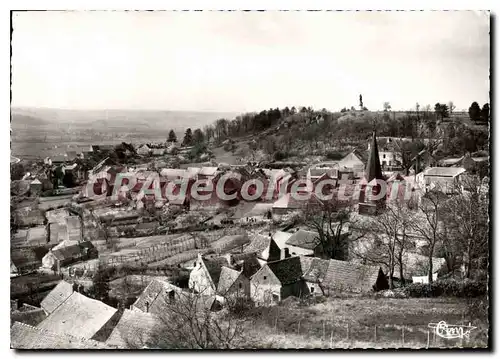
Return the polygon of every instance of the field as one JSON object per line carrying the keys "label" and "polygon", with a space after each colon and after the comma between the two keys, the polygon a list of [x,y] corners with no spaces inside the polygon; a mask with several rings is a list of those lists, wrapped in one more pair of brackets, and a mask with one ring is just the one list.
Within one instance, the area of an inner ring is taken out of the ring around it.
{"label": "field", "polygon": [[[379,348],[385,347],[398,348],[455,347],[486,347],[488,343],[488,318],[469,313],[466,300],[454,298],[410,298],[406,299],[359,297],[349,298],[329,298],[323,303],[304,305],[290,297],[276,307],[262,307],[253,309],[251,319],[246,322],[245,343],[255,343],[258,348]],[[444,339],[434,334],[433,330],[428,328],[429,323],[435,323],[443,321],[449,324],[471,324],[477,328],[472,331],[469,339]]]}
{"label": "field", "polygon": [[164,142],[172,128],[181,140],[186,128],[190,126],[193,130],[215,122],[219,118],[234,118],[237,113],[214,112],[174,111],[124,110],[74,110],[39,108],[11,108],[11,139],[12,155],[24,159],[33,159],[60,154],[67,150],[69,145],[116,144],[123,141],[135,143],[154,142]]}

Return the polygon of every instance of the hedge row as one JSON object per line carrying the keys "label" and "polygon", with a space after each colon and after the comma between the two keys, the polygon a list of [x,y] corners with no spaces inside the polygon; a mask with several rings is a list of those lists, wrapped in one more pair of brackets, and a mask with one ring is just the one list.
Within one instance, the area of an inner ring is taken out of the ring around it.
{"label": "hedge row", "polygon": [[410,297],[435,297],[442,296],[465,297],[476,297],[485,295],[487,292],[487,283],[483,282],[468,280],[449,280],[439,280],[429,284],[414,283],[404,287],[405,294]]}

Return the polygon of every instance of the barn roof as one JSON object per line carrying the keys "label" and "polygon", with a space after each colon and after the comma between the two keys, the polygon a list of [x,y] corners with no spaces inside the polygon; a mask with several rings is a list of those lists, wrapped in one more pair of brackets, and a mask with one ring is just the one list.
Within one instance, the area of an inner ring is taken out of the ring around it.
{"label": "barn roof", "polygon": [[273,262],[268,263],[267,265],[269,268],[275,275],[281,283],[283,285],[294,283],[301,279],[302,275],[303,275],[302,271],[300,258],[296,257],[290,257],[285,259]]}
{"label": "barn roof", "polygon": [[323,284],[329,288],[359,292],[371,291],[376,283],[379,275],[380,267],[360,264],[349,262],[330,259],[327,272],[324,278]]}
{"label": "barn roof", "polygon": [[83,337],[88,339],[98,332],[115,313],[116,309],[107,305],[104,303],[87,297],[77,292],[73,292],[69,298],[58,307],[43,321],[38,326],[38,328],[49,330],[57,334],[66,334]]}
{"label": "barn roof", "polygon": [[120,319],[106,341],[106,344],[115,346],[121,349],[140,349],[149,346],[154,343],[156,331],[161,328],[162,320],[154,314],[125,309]]}
{"label": "barn roof", "polygon": [[41,306],[46,312],[50,314],[56,309],[66,300],[70,297],[73,292],[73,286],[69,283],[63,280],[53,289],[47,295],[41,302]]}
{"label": "barn roof", "polygon": [[93,340],[70,335],[67,333],[54,333],[53,331],[42,328],[31,326],[23,323],[15,322],[11,328],[11,348],[16,349],[110,349],[114,348],[104,343]]}

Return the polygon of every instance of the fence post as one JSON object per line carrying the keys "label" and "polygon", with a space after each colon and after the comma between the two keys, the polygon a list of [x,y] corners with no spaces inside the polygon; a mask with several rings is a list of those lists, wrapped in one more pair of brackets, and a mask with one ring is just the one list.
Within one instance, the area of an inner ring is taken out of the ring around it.
{"label": "fence post", "polygon": [[374,329],[374,340],[376,343],[377,339],[377,327],[375,324]]}
{"label": "fence post", "polygon": [[405,342],[405,338],[404,325],[402,328],[402,344],[404,347]]}
{"label": "fence post", "polygon": [[323,319],[323,332],[322,339],[324,342],[325,338],[325,322]]}
{"label": "fence post", "polygon": [[430,336],[430,332],[428,329],[427,336],[427,344],[426,346],[427,350],[429,348]]}
{"label": "fence post", "polygon": [[331,330],[330,341],[330,348],[334,347],[333,346],[333,326]]}
{"label": "fence post", "polygon": [[300,322],[301,322],[299,319],[298,325],[297,334],[300,334]]}
{"label": "fence post", "polygon": [[347,339],[349,342],[350,332],[350,327],[348,323],[347,325]]}

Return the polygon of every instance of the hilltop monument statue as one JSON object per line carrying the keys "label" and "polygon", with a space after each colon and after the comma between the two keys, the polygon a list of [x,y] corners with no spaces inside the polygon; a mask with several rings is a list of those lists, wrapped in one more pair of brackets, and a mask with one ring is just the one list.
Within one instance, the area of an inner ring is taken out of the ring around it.
{"label": "hilltop monument statue", "polygon": [[363,106],[364,108],[363,104],[362,95],[360,94],[359,96],[360,110],[363,110]]}

